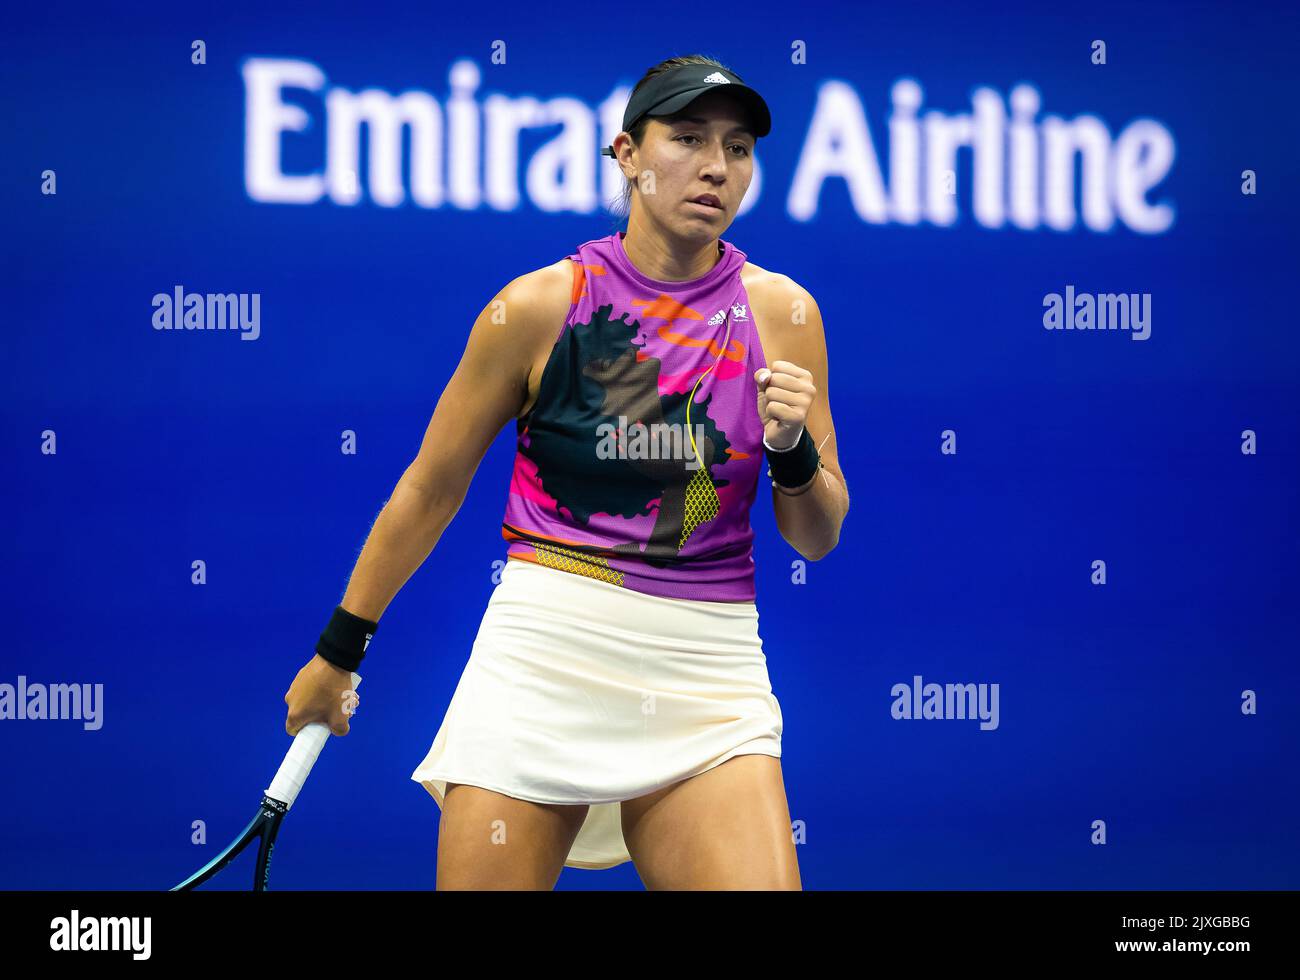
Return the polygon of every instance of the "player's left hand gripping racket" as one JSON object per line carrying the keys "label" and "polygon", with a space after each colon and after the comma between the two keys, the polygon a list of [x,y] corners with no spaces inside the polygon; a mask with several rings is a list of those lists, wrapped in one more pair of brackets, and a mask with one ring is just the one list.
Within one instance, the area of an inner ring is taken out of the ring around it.
{"label": "player's left hand gripping racket", "polygon": [[[190,890],[210,879],[224,868],[255,839],[260,839],[253,880],[253,891],[266,891],[268,883],[270,862],[275,840],[281,821],[293,804],[330,733],[329,727],[325,723],[313,722],[303,727],[296,736],[270,787],[266,789],[257,814],[237,838],[200,870],[169,891]],[[353,691],[360,685],[361,677],[353,671],[351,675]]]}

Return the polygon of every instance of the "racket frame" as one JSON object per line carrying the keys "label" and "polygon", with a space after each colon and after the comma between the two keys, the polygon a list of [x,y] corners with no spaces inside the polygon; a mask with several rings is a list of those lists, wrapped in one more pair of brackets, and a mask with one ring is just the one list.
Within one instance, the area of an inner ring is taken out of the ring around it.
{"label": "racket frame", "polygon": [[[313,722],[303,727],[297,734],[269,787],[265,790],[258,812],[240,835],[203,867],[169,891],[189,891],[212,878],[229,864],[255,839],[259,840],[252,890],[258,892],[267,890],[272,855],[276,836],[283,818],[295,801],[322,748],[331,733],[328,726],[320,722]],[[362,680],[359,674],[351,672],[352,690],[356,690]]]}

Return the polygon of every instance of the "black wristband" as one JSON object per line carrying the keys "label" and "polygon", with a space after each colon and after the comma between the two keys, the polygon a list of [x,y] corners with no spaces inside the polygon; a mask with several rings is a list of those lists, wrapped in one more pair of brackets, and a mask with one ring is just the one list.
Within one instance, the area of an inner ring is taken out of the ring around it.
{"label": "black wristband", "polygon": [[820,464],[820,457],[805,426],[796,445],[787,450],[779,451],[769,449],[765,446],[769,463],[768,475],[779,487],[796,488],[808,483],[815,475]]}
{"label": "black wristband", "polygon": [[347,671],[355,671],[363,658],[367,647],[379,624],[353,615],[340,605],[335,610],[316,646],[316,653],[329,662]]}

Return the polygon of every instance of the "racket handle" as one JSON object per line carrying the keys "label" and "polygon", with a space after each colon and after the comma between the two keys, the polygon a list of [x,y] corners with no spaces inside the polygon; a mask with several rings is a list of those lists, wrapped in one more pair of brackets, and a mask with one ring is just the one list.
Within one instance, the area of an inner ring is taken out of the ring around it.
{"label": "racket handle", "polygon": [[[314,722],[304,726],[295,737],[291,746],[269,787],[263,792],[266,796],[284,803],[286,810],[291,808],[330,733],[329,727],[325,723]],[[354,671],[351,675],[353,691],[360,685],[361,677]]]}

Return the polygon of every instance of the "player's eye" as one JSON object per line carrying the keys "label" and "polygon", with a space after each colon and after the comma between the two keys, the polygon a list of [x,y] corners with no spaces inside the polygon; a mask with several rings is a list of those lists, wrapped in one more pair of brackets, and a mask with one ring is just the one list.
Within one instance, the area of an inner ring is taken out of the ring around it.
{"label": "player's eye", "polygon": [[[749,155],[749,150],[745,143],[736,143],[729,146],[733,151],[738,149],[742,152],[735,154],[739,159]],[[679,141],[689,139],[696,140],[702,142],[696,134],[687,133],[674,138]]]}

